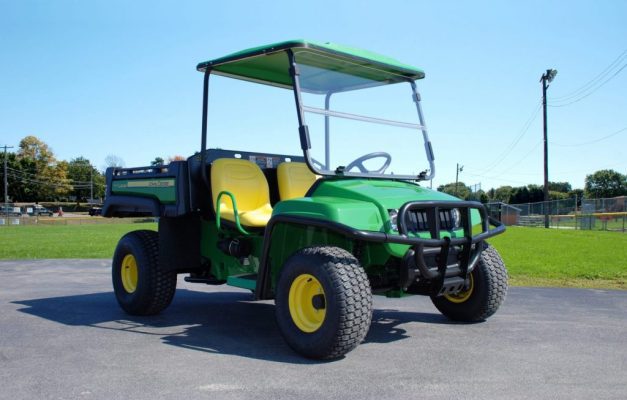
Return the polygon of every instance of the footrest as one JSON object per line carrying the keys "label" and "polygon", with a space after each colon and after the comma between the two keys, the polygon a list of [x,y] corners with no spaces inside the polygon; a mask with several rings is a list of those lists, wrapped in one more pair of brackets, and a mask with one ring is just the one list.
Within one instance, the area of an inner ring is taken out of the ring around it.
{"label": "footrest", "polygon": [[227,278],[227,284],[231,286],[252,290],[256,290],[257,278],[257,273],[252,274],[232,275]]}

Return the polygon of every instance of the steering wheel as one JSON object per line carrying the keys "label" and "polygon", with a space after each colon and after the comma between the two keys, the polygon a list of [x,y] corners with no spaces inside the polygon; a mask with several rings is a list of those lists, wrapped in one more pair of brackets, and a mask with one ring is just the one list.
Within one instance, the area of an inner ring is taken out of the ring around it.
{"label": "steering wheel", "polygon": [[[390,154],[385,152],[374,152],[361,156],[354,160],[345,167],[345,171],[349,171],[354,168],[358,168],[360,172],[365,173],[375,173],[382,174],[390,164],[392,158]],[[375,158],[385,158],[384,164],[379,169],[373,170],[369,170],[364,166],[364,162]]]}

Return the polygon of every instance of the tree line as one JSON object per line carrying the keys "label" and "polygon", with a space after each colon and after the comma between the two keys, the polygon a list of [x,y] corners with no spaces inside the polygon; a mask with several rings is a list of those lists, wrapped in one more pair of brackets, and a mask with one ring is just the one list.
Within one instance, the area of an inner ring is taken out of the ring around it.
{"label": "tree line", "polygon": [[[82,156],[68,160],[57,160],[50,146],[35,136],[26,136],[20,142],[15,152],[6,152],[8,194],[8,198],[12,202],[89,201],[92,196],[95,201],[103,199],[105,192],[105,179],[104,172],[95,167],[90,160]],[[105,159],[105,167],[124,167],[124,162],[119,156],[109,155]],[[4,182],[4,163],[5,153],[0,151],[0,176]],[[165,163],[164,159],[157,156],[151,165],[161,165]],[[183,159],[179,156],[173,156],[169,161]],[[2,185],[2,195],[0,201],[4,201],[4,185]]]}
{"label": "tree line", "polygon": [[[573,189],[569,182],[549,182],[549,200],[560,200],[577,197],[579,199],[584,198],[610,198],[620,196],[627,196],[627,176],[611,169],[597,171],[585,177],[585,189]],[[540,202],[544,201],[543,186],[531,184],[518,187],[504,186],[486,191],[479,190],[474,192],[462,182],[454,183],[455,182],[439,186],[437,190],[453,195],[463,199],[480,201],[484,203],[491,202],[501,202],[511,204],[518,204]]]}
{"label": "tree line", "polygon": [[[93,199],[103,199],[105,190],[105,175],[93,165],[91,161],[81,156],[68,161],[56,159],[52,150],[47,144],[34,136],[27,136],[20,141],[17,152],[7,152],[7,174],[9,199],[13,202],[61,201],[89,201],[93,186]],[[627,176],[610,169],[597,171],[586,176],[584,189],[572,189],[571,184],[567,182],[549,182],[549,196],[551,200],[557,200],[576,197],[597,198],[607,198],[627,195]],[[520,187],[504,186],[486,191],[481,190],[474,192],[463,182],[440,185],[437,190],[451,194],[463,199],[480,201],[485,203],[494,201],[512,204],[530,203],[543,201],[543,187],[532,184]],[[110,155],[105,158],[106,167],[124,167],[124,160],[114,155]],[[164,165],[166,161],[161,157],[157,157],[149,165],[154,166]],[[186,159],[179,155],[168,158],[168,162]],[[3,167],[5,154],[0,152]],[[4,185],[2,185],[2,199],[4,199]],[[4,168],[0,168],[0,174],[4,174]]]}

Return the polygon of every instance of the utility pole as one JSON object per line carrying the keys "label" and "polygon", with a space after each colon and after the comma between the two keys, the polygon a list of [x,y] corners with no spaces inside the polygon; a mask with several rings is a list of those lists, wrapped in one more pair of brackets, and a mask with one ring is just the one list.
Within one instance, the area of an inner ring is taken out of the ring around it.
{"label": "utility pole", "polygon": [[4,206],[7,217],[8,219],[8,184],[7,163],[8,159],[7,154],[7,149],[9,148],[13,148],[13,146],[10,146],[4,145],[4,199]]}
{"label": "utility pole", "polygon": [[455,190],[455,194],[454,194],[457,198],[458,192],[458,180],[459,172],[462,172],[463,170],[463,166],[460,167],[460,166],[457,162],[456,167],[456,175]]}
{"label": "utility pole", "polygon": [[543,120],[543,132],[544,154],[544,185],[543,190],[544,204],[545,228],[549,228],[549,207],[548,170],[548,145],[547,122],[547,107],[546,94],[548,86],[547,82],[550,84],[557,74],[557,70],[551,69],[547,69],[545,73],[541,77],[542,86]]}

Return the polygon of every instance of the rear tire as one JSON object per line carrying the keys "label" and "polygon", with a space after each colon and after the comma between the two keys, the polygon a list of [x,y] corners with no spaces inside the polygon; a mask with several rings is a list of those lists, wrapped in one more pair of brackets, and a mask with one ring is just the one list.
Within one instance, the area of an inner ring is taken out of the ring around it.
{"label": "rear tire", "polygon": [[177,276],[175,271],[167,271],[160,268],[158,257],[159,253],[158,246],[158,232],[143,230],[139,230],[128,233],[120,239],[114,254],[112,266],[112,278],[115,295],[120,306],[128,313],[134,315],[153,315],[159,313],[170,305],[176,289]]}
{"label": "rear tire", "polygon": [[369,329],[372,316],[372,293],[366,273],[352,254],[341,248],[325,246],[305,248],[292,255],[285,263],[278,279],[276,294],[276,317],[279,328],[288,345],[297,352],[306,357],[316,359],[330,359],[340,357],[352,350],[363,340]]}
{"label": "rear tire", "polygon": [[470,288],[456,295],[431,296],[432,302],[441,313],[452,320],[466,322],[476,322],[485,320],[496,312],[506,297],[508,286],[508,281],[507,271],[502,259],[496,250],[492,246],[488,245],[482,252],[480,258],[470,275]]}

